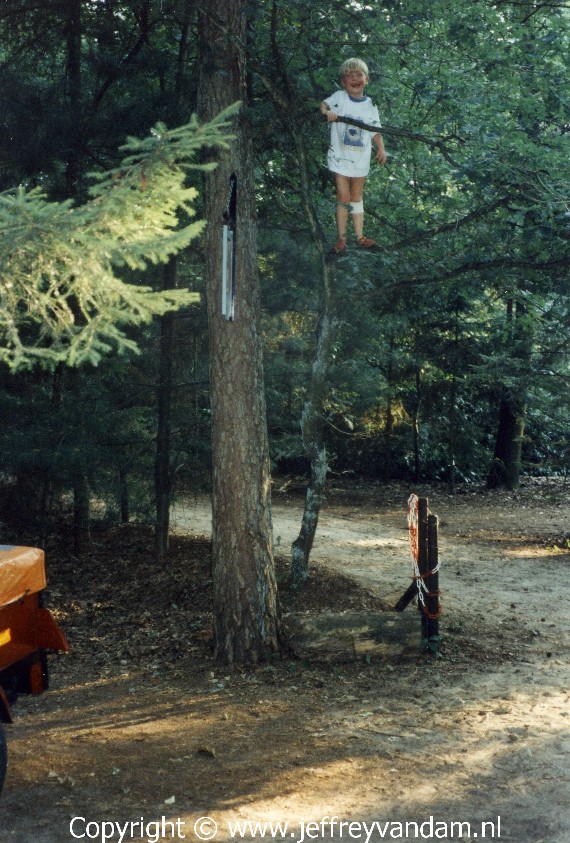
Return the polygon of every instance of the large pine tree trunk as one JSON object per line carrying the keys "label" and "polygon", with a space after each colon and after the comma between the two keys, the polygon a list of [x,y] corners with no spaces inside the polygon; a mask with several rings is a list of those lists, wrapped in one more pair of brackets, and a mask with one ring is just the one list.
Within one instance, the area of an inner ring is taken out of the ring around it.
{"label": "large pine tree trunk", "polygon": [[[253,173],[251,146],[246,118],[243,108],[235,123],[235,137],[229,151],[220,155],[219,165],[206,179],[205,193],[207,228],[205,241],[207,261],[207,301],[210,338],[210,381],[212,420],[213,474],[212,564],[216,658],[227,664],[256,663],[279,650],[277,597],[272,548],[269,459],[263,377]],[[245,51],[246,31],[245,0],[210,0],[200,16],[200,53],[199,115],[204,122],[232,103],[245,100]],[[237,178],[237,239],[235,320],[227,322],[221,312],[222,218],[227,205],[230,177],[234,172]]]}

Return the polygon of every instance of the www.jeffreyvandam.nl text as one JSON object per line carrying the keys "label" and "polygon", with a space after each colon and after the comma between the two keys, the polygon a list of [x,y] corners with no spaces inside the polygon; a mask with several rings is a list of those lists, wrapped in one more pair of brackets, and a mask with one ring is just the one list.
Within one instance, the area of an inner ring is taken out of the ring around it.
{"label": "www.jeffreyvandam.nl text", "polygon": [[99,821],[77,816],[70,821],[69,830],[72,839],[97,841],[101,843],[126,843],[130,840],[143,838],[148,843],[158,843],[162,841],[191,840],[212,843],[218,838],[219,843],[229,838],[233,840],[287,840],[291,843],[307,843],[314,840],[329,840],[358,841],[362,843],[374,843],[379,840],[501,840],[501,818],[497,815],[496,820],[479,822],[440,820],[431,815],[423,821],[367,820],[348,820],[333,816],[325,816],[318,820],[279,821],[229,820],[221,824],[209,816],[202,816],[194,822],[181,819],[172,820],[163,816],[160,820],[148,821],[143,817],[136,821],[122,822],[109,820]]}

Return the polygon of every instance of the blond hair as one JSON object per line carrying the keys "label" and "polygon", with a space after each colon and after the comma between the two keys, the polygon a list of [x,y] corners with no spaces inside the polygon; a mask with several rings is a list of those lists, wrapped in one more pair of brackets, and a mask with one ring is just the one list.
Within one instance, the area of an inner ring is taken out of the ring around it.
{"label": "blond hair", "polygon": [[349,58],[343,62],[339,70],[339,77],[341,78],[352,71],[362,71],[367,78],[369,75],[368,65],[362,60],[357,58]]}

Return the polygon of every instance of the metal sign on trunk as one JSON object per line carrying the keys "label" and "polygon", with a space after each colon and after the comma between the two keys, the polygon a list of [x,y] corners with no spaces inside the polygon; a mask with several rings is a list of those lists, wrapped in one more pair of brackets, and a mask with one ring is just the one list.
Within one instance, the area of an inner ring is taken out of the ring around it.
{"label": "metal sign on trunk", "polygon": [[221,304],[222,314],[227,321],[233,321],[234,317],[235,289],[235,278],[236,266],[235,262],[236,250],[237,197],[237,177],[233,172],[229,181],[229,193],[227,206],[223,216],[224,222],[222,240],[222,286],[221,293],[222,299]]}

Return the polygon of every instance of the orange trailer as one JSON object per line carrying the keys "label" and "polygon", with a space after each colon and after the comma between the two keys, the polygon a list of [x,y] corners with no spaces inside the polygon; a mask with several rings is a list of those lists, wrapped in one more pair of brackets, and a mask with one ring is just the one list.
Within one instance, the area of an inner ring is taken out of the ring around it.
{"label": "orange trailer", "polygon": [[47,650],[67,651],[70,647],[50,611],[43,606],[43,592],[46,586],[44,550],[36,548],[0,545],[0,791],[2,786],[6,763],[6,745],[1,722],[11,722],[10,704],[21,693],[39,694],[48,688]]}

